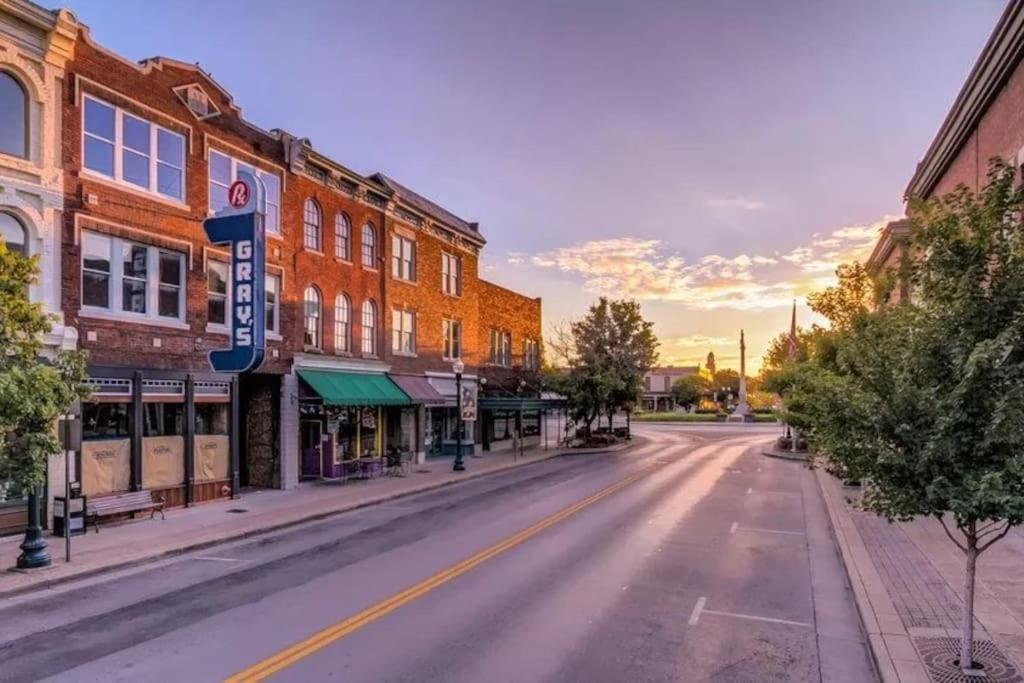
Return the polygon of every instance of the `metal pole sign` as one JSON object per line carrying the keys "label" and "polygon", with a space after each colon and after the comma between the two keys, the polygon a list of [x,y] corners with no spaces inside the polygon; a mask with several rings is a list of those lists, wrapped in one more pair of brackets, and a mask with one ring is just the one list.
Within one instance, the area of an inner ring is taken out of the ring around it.
{"label": "metal pole sign", "polygon": [[264,185],[254,174],[247,171],[238,170],[238,178],[229,189],[229,206],[203,222],[203,227],[211,243],[229,246],[231,254],[231,348],[211,351],[208,355],[211,368],[216,372],[239,373],[257,369],[263,361],[265,350],[265,278],[266,264],[265,241],[265,220],[266,202]]}

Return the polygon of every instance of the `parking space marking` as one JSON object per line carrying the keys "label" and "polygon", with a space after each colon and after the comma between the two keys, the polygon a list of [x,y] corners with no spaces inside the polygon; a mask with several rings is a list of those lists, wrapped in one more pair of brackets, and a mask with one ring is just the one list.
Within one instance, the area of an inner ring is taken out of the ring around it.
{"label": "parking space marking", "polygon": [[702,615],[706,614],[716,616],[726,617],[771,623],[787,625],[808,628],[813,627],[809,623],[777,618],[706,609],[707,597],[700,597],[697,601],[687,623],[691,626],[697,625]]}
{"label": "parking space marking", "polygon": [[729,533],[734,535],[738,528],[738,522],[734,521],[731,526],[729,532]]}
{"label": "parking space marking", "polygon": [[699,597],[689,619],[688,623],[692,626],[697,624],[704,606],[706,603],[706,597]]}
{"label": "parking space marking", "polygon": [[746,494],[749,495],[751,494],[753,489],[752,490],[752,487],[747,489]]}
{"label": "parking space marking", "polygon": [[196,556],[191,559],[206,561],[225,562],[238,562],[245,561],[240,558],[232,558],[212,556]]}
{"label": "parking space marking", "polygon": [[804,532],[758,528],[737,527],[736,530],[745,532],[758,533],[764,533],[799,536],[804,536]]}

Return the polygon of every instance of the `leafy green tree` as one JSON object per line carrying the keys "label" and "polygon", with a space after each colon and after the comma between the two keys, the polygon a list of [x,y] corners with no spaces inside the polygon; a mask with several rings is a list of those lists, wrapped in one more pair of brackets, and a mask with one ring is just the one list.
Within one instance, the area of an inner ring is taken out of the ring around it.
{"label": "leafy green tree", "polygon": [[786,370],[790,389],[784,398],[787,419],[801,426],[832,472],[864,481],[863,507],[892,521],[932,515],[965,556],[965,583],[960,664],[964,669],[973,667],[973,603],[977,557],[1024,520],[1024,222],[1024,191],[1015,188],[1014,170],[996,161],[991,169],[987,186],[977,196],[962,187],[943,198],[913,205],[911,215],[917,259],[912,267],[913,300],[872,312],[849,299],[810,360]]}
{"label": "leafy green tree", "polygon": [[630,410],[641,390],[644,374],[657,360],[657,340],[653,333],[653,324],[643,319],[638,302],[611,300],[603,297],[590,307],[586,316],[557,331],[553,342],[554,354],[566,369],[560,372],[549,372],[545,383],[568,398],[570,416],[589,433],[592,423],[601,415],[611,416],[619,409]]}
{"label": "leafy green tree", "polygon": [[723,393],[730,393],[734,396],[738,395],[740,382],[739,372],[732,369],[722,369],[715,372],[712,381],[712,390],[719,392],[719,400],[724,400]]}
{"label": "leafy green tree", "polygon": [[4,349],[0,356],[0,480],[9,480],[17,492],[31,492],[44,480],[47,456],[61,450],[55,431],[56,421],[77,400],[88,394],[81,386],[86,374],[84,356],[81,352],[57,352],[51,360],[42,360],[42,337],[52,329],[52,323],[39,304],[30,302],[29,289],[36,280],[38,272],[36,258],[27,259],[11,251],[0,240],[0,349]]}
{"label": "leafy green tree", "polygon": [[709,386],[706,379],[698,375],[686,375],[676,380],[671,387],[672,396],[675,403],[687,410],[699,403],[701,398],[706,394]]}

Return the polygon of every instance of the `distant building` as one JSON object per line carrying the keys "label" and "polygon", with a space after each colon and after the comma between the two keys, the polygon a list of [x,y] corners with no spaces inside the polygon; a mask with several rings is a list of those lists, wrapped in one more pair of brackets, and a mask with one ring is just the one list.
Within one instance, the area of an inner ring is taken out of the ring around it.
{"label": "distant building", "polygon": [[[672,397],[672,387],[675,382],[684,377],[691,376],[702,376],[709,379],[714,372],[708,368],[703,368],[698,364],[694,366],[668,366],[651,368],[644,376],[644,388],[641,401],[641,405],[645,411],[669,411],[675,409],[675,403]],[[708,360],[712,368],[714,363],[714,355],[709,353]]]}

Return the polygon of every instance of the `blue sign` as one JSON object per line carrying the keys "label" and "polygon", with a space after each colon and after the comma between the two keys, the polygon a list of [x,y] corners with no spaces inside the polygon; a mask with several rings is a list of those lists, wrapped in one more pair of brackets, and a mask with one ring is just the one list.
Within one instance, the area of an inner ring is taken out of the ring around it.
{"label": "blue sign", "polygon": [[229,190],[230,206],[204,221],[203,227],[211,244],[229,246],[231,253],[230,298],[231,302],[231,348],[211,351],[208,355],[212,369],[219,372],[238,373],[254,370],[262,363],[265,351],[265,279],[266,265],[265,242],[265,191],[261,181],[250,172],[238,170],[238,178]]}

